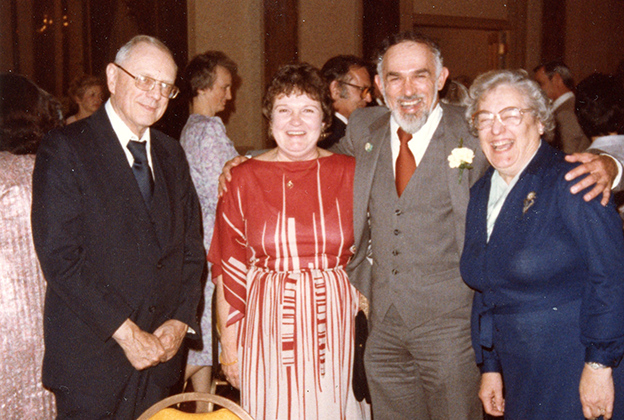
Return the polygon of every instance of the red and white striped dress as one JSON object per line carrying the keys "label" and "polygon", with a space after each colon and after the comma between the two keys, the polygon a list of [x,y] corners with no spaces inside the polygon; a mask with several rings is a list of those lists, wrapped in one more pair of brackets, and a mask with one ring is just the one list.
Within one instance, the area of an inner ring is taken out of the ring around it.
{"label": "red and white striped dress", "polygon": [[269,162],[252,159],[234,169],[228,192],[221,200],[217,209],[217,218],[209,258],[213,265],[213,276],[222,275],[226,299],[231,307],[228,324],[242,321],[239,338],[239,359],[241,363],[241,404],[257,420],[269,419],[336,420],[370,418],[368,407],[356,402],[352,389],[354,319],[358,304],[358,293],[349,282],[344,267],[352,255],[353,233],[352,219],[354,159],[338,154],[310,161],[294,162]]}

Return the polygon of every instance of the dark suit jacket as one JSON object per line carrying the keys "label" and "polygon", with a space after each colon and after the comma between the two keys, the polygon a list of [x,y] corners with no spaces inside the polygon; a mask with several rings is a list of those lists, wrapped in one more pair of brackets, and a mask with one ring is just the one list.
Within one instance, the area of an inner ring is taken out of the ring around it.
{"label": "dark suit jacket", "polygon": [[[155,189],[151,212],[145,205],[132,171],[103,107],[91,117],[48,134],[38,151],[33,178],[32,224],[35,246],[48,285],[45,306],[45,350],[43,380],[46,386],[57,387],[65,384],[98,383],[98,378],[122,378],[133,369],[120,347],[111,336],[128,317],[145,331],[152,332],[168,319],[178,319],[199,333],[196,312],[201,293],[200,279],[205,260],[200,227],[199,205],[182,149],[176,141],[155,130],[151,131],[151,149],[155,178]],[[150,369],[163,386],[171,386],[179,377],[183,352],[179,351],[173,360]]]}
{"label": "dark suit jacket", "polygon": [[330,128],[330,132],[329,136],[318,143],[318,147],[325,149],[327,149],[339,142],[339,141],[345,134],[347,125],[334,114],[333,117],[332,124]]}
{"label": "dark suit jacket", "polygon": [[488,242],[486,231],[487,208],[493,168],[472,188],[466,224],[466,241],[461,263],[462,277],[476,291],[473,309],[473,345],[483,371],[499,371],[496,343],[492,343],[492,313],[516,314],[550,308],[575,300],[582,299],[580,318],[580,339],[586,347],[586,360],[611,365],[624,354],[624,240],[621,229],[622,223],[611,201],[606,209],[597,200],[587,203],[582,199],[583,193],[573,195],[568,191],[573,182],[564,181],[564,175],[576,165],[564,161],[562,154],[543,142],[537,154],[522,174],[505,201]]}

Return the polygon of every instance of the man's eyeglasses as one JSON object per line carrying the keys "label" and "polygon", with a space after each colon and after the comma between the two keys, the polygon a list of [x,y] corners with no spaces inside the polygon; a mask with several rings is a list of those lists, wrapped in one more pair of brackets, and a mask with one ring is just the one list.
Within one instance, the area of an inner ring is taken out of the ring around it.
{"label": "man's eyeglasses", "polygon": [[135,76],[118,64],[113,62],[113,64],[135,80],[135,86],[139,89],[145,91],[152,91],[157,84],[160,88],[160,95],[166,98],[173,99],[177,96],[179,92],[179,88],[174,85],[160,81],[154,79],[146,76],[140,75]]}
{"label": "man's eyeglasses", "polygon": [[481,130],[490,128],[493,126],[495,119],[498,119],[501,124],[505,126],[518,126],[522,121],[524,114],[528,112],[533,112],[533,109],[522,109],[515,107],[508,107],[495,114],[488,111],[479,111],[473,114],[472,119],[472,124],[477,130]]}
{"label": "man's eyeglasses", "polygon": [[348,82],[340,81],[339,83],[353,87],[361,91],[360,92],[361,99],[364,99],[371,91],[371,87],[369,86],[364,87],[349,83]]}

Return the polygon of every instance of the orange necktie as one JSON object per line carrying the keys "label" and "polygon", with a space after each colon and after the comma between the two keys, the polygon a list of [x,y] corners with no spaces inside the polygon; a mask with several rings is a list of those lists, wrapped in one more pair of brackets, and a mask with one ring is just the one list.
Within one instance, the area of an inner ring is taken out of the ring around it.
{"label": "orange necktie", "polygon": [[398,196],[400,197],[416,169],[416,164],[414,156],[408,146],[408,142],[412,139],[412,134],[406,132],[400,127],[397,132],[400,142],[400,148],[396,163],[396,176],[395,180]]}

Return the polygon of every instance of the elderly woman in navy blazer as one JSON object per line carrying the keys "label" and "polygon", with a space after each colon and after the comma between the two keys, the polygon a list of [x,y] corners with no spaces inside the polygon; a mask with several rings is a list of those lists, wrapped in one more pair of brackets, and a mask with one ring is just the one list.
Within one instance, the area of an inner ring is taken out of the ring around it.
{"label": "elderly woman in navy blazer", "polygon": [[553,129],[553,119],[547,99],[536,83],[523,71],[498,70],[486,73],[478,78],[470,89],[472,101],[466,114],[492,167],[472,188],[467,218],[465,246],[461,261],[461,271],[465,282],[476,291],[473,308],[473,343],[482,375],[480,397],[487,413],[496,416],[504,415],[506,420],[568,420],[588,418],[624,418],[624,390],[620,384],[623,369],[617,367],[624,352],[624,241],[620,221],[612,202],[604,208],[597,200],[586,203],[580,194],[569,194],[570,184],[563,177],[574,165],[565,161],[562,153],[553,149],[541,138]]}

